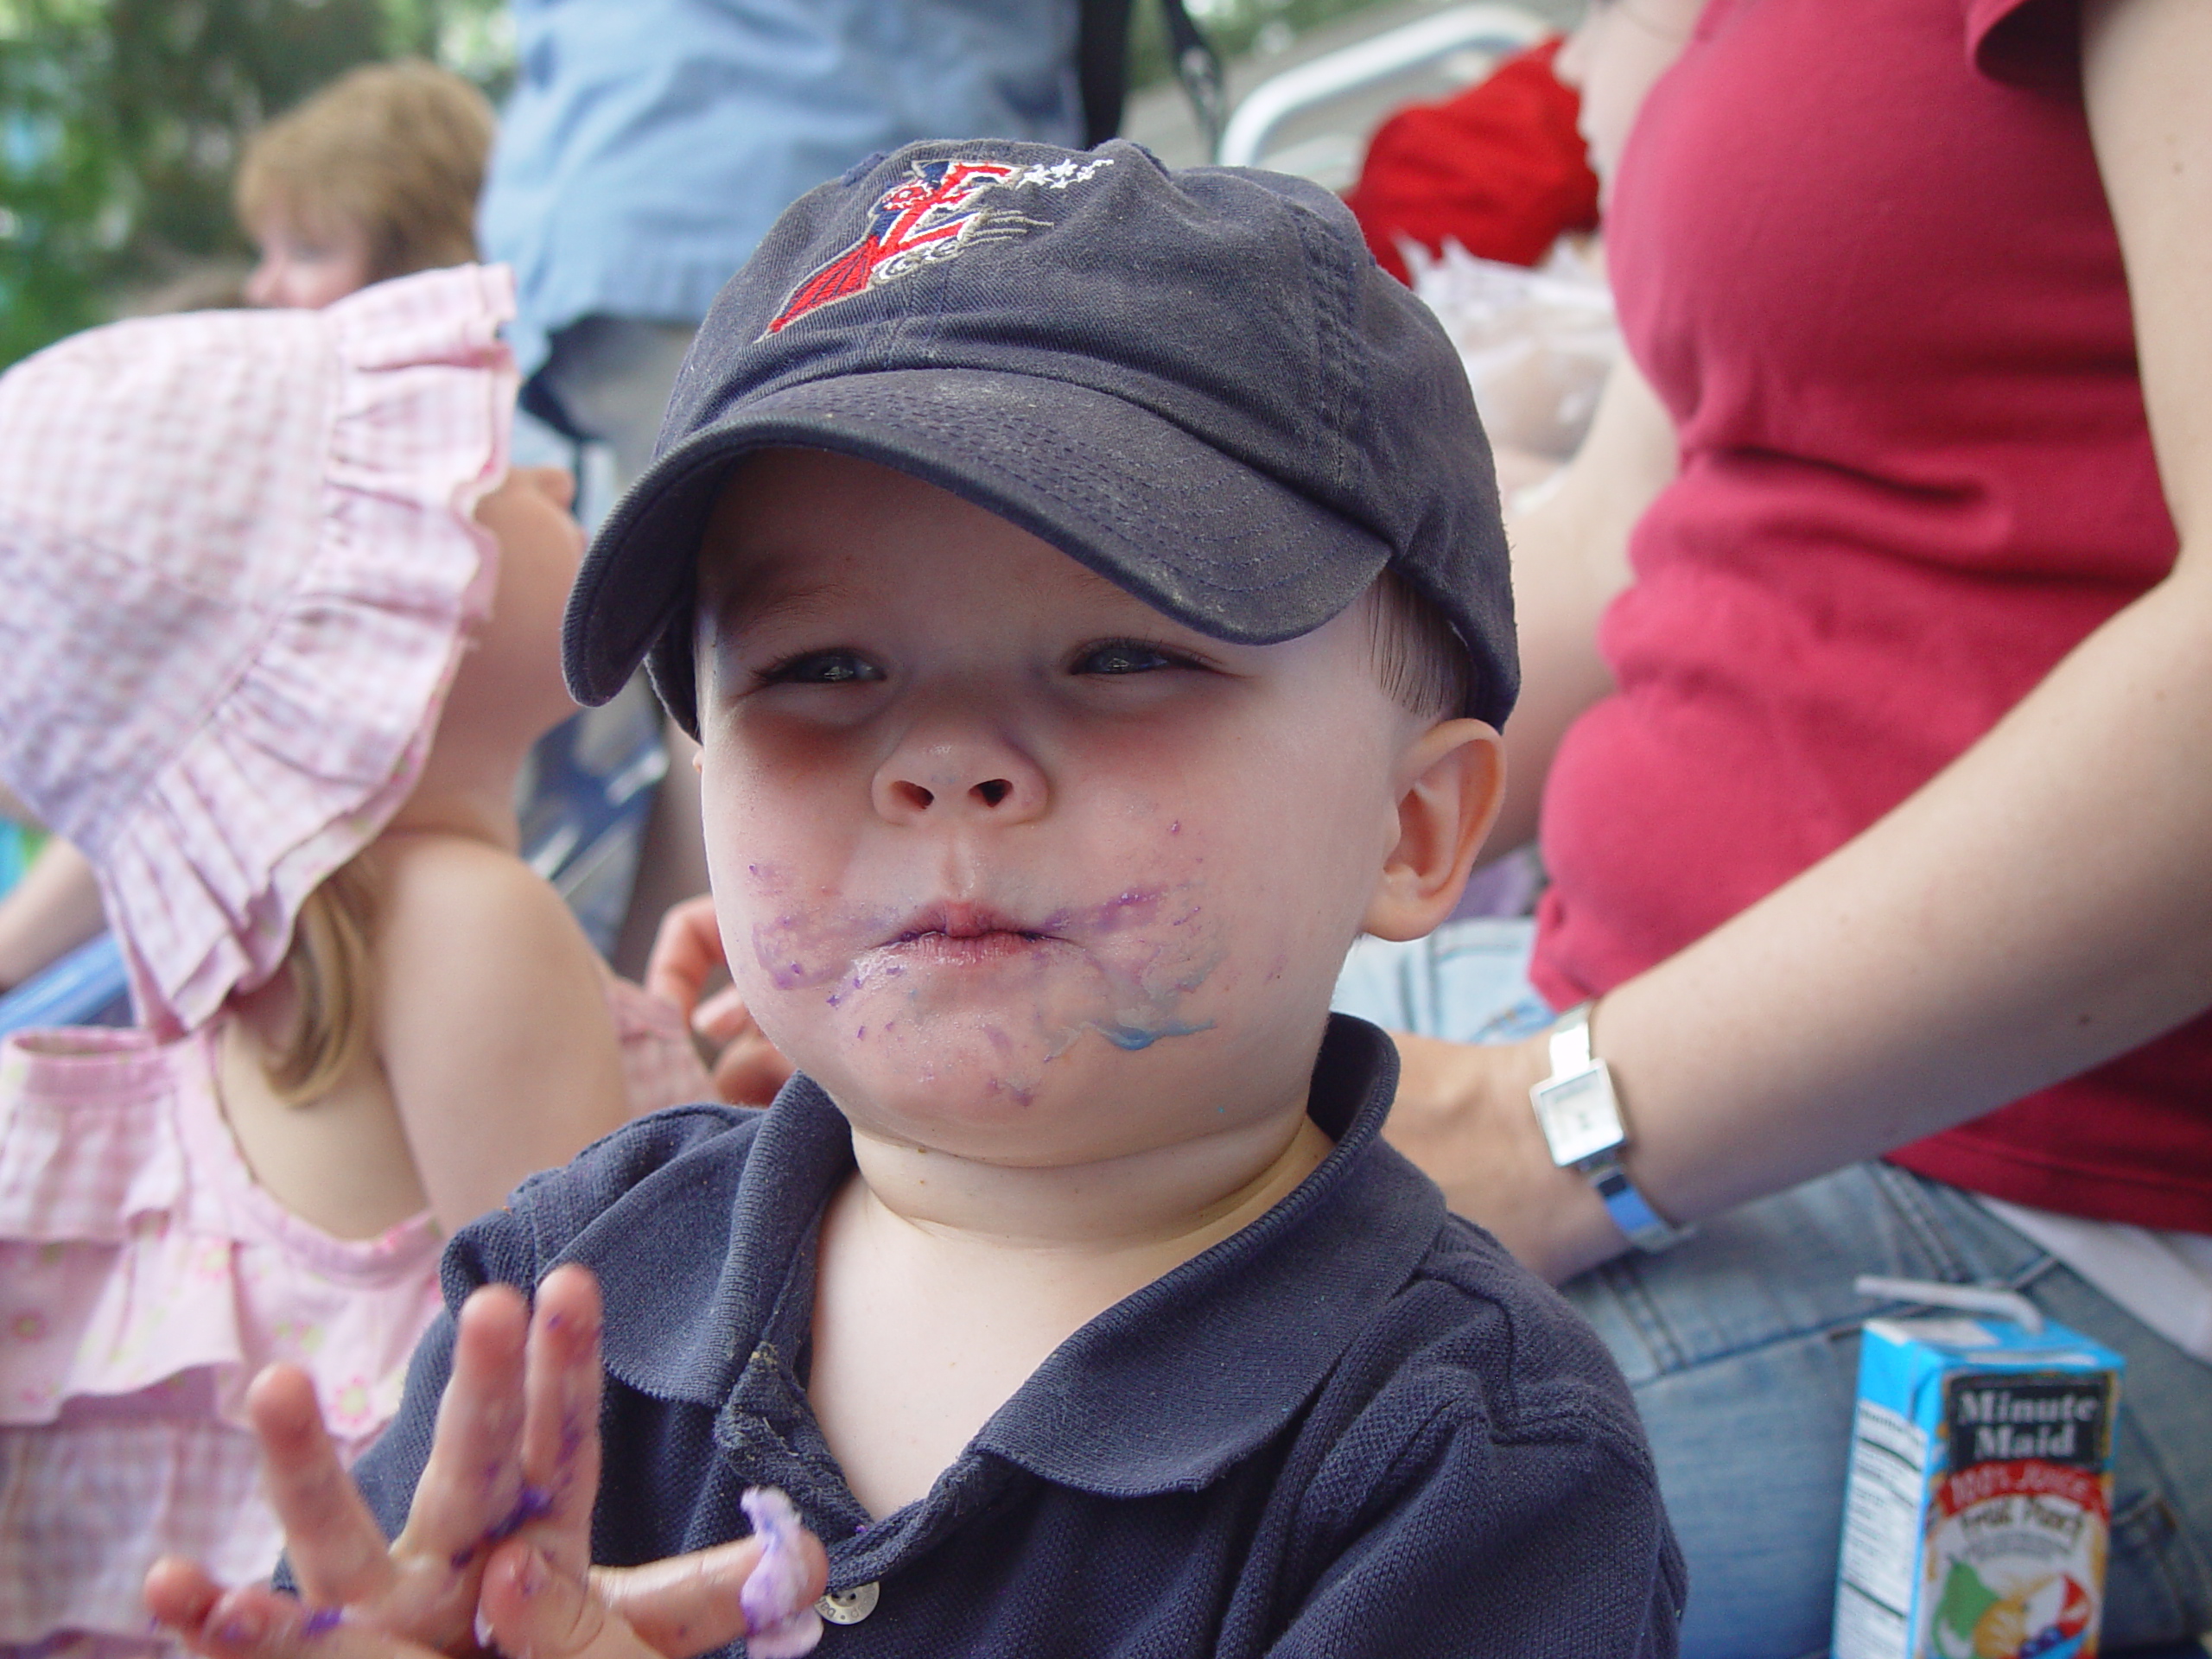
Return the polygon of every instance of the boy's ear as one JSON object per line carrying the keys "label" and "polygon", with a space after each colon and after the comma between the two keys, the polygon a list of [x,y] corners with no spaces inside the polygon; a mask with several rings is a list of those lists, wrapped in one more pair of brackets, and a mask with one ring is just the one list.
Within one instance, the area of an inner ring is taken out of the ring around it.
{"label": "boy's ear", "polygon": [[1387,857],[1362,925],[1364,931],[1384,939],[1403,941],[1422,937],[1447,918],[1461,895],[1474,861],[1503,801],[1505,758],[1500,734],[1484,721],[1459,717],[1431,726],[1408,746],[1396,769],[1398,839]]}

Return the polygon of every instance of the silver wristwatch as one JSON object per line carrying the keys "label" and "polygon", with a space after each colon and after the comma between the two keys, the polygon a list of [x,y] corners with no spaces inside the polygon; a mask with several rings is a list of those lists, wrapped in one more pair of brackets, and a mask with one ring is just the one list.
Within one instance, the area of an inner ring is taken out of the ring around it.
{"label": "silver wristwatch", "polygon": [[1589,1027],[1592,1002],[1584,1002],[1561,1016],[1548,1035],[1552,1076],[1530,1089],[1530,1098],[1555,1165],[1580,1171],[1591,1182],[1621,1231],[1640,1249],[1654,1253],[1673,1247],[1694,1230],[1674,1226],[1659,1215],[1630,1181],[1618,1159],[1628,1136],[1607,1065],[1592,1054]]}

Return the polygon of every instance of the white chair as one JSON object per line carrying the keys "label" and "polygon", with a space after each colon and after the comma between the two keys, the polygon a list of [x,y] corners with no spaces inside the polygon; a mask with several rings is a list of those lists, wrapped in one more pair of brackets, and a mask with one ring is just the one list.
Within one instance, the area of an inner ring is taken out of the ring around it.
{"label": "white chair", "polygon": [[1350,105],[1389,83],[1448,63],[1463,82],[1478,78],[1497,60],[1535,43],[1554,31],[1555,26],[1522,7],[1500,3],[1471,3],[1448,8],[1301,63],[1259,84],[1238,102],[1225,127],[1215,159],[1225,165],[1266,166],[1338,188],[1351,181],[1370,134],[1362,123],[1332,125],[1278,146],[1273,142],[1284,127],[1338,103]]}

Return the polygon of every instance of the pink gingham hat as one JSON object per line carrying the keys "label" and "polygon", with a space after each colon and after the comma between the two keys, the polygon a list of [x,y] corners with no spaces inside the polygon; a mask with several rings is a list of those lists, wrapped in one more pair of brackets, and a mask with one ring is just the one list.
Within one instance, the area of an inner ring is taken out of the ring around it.
{"label": "pink gingham hat", "polygon": [[467,632],[486,613],[496,575],[497,544],[469,517],[475,500],[505,474],[515,375],[497,327],[512,315],[512,276],[501,267],[461,267],[378,284],[321,311],[219,312],[118,322],[61,342],[0,376],[0,775],[48,826],[74,842],[99,868],[110,918],[125,945],[142,1020],[166,1033],[200,1027],[234,988],[260,984],[282,963],[303,899],[378,833],[414,787]]}

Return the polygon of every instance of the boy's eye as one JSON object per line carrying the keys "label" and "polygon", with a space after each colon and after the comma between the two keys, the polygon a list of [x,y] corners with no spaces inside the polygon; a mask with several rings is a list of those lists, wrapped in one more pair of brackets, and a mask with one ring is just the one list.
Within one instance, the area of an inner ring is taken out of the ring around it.
{"label": "boy's eye", "polygon": [[1083,649],[1071,665],[1073,674],[1116,676],[1140,674],[1173,667],[1189,666],[1188,660],[1173,654],[1161,647],[1142,640],[1118,639],[1096,643]]}
{"label": "boy's eye", "polygon": [[885,676],[878,666],[850,651],[835,650],[804,653],[776,664],[760,673],[762,684],[842,684],[881,680]]}

